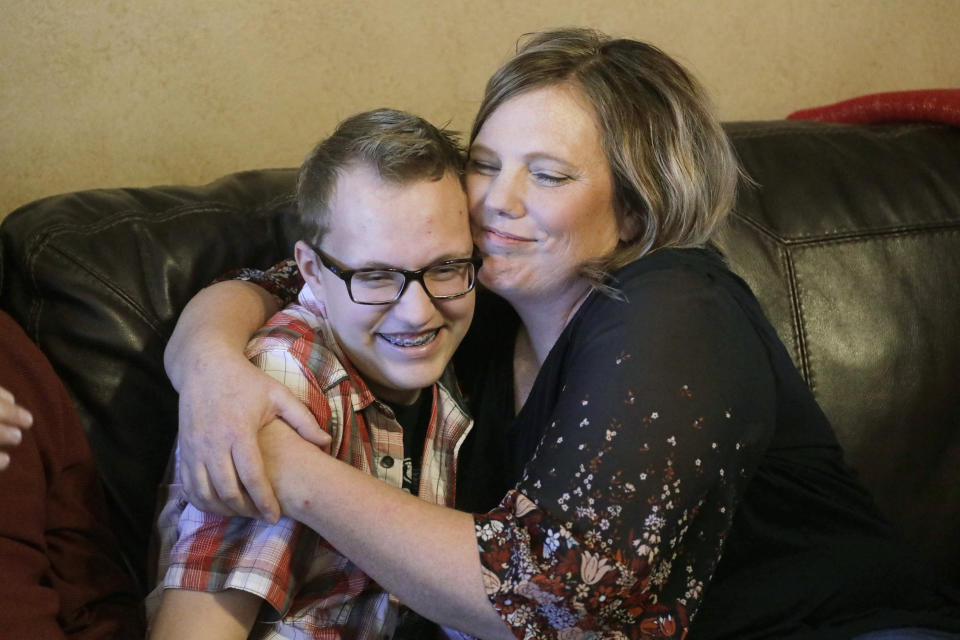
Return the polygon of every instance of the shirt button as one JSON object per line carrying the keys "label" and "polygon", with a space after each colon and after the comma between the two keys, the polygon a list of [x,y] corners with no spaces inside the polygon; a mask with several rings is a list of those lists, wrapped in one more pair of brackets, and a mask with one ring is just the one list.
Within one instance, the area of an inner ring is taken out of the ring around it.
{"label": "shirt button", "polygon": [[380,464],[383,468],[390,469],[394,464],[394,458],[388,455],[380,458]]}

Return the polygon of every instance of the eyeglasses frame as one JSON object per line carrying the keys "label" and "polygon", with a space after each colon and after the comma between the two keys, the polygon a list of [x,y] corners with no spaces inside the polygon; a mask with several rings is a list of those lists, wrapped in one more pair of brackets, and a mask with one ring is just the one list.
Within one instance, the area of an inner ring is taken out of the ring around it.
{"label": "eyeglasses frame", "polygon": [[[483,261],[478,249],[474,247],[471,257],[441,261],[413,271],[392,267],[353,269],[345,269],[337,265],[330,256],[311,243],[306,243],[319,259],[322,265],[333,274],[344,281],[349,296],[352,302],[363,305],[383,305],[396,303],[403,295],[411,281],[419,282],[424,291],[431,300],[446,300],[458,298],[467,294],[475,288],[477,280],[477,273],[482,266]],[[376,302],[362,302],[355,299],[352,292],[351,281],[355,273],[378,272],[380,271],[398,273],[404,275],[404,281],[399,291],[394,298],[388,301]],[[431,293],[423,279],[424,275],[428,270],[439,267],[456,264],[469,264],[474,265],[474,277],[469,289],[459,294],[440,296],[436,296]]]}

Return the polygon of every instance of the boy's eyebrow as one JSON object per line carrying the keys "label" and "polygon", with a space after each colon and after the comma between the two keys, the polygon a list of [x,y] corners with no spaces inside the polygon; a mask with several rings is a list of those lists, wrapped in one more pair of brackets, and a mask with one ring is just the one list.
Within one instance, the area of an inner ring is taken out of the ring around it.
{"label": "boy's eyebrow", "polygon": [[[472,257],[473,253],[473,248],[466,254],[462,252],[450,252],[437,257],[431,261],[419,268],[424,268],[438,264],[450,260],[464,259]],[[353,268],[353,270],[368,269],[403,269],[402,267],[379,261],[373,260],[364,263],[360,266]]]}

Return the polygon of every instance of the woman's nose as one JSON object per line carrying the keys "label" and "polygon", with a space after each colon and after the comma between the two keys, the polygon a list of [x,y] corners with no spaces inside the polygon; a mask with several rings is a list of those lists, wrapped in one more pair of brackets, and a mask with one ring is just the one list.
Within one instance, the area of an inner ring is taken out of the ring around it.
{"label": "woman's nose", "polygon": [[486,209],[497,214],[513,218],[522,217],[524,214],[525,184],[518,172],[506,171],[502,170],[495,175],[491,177],[484,196],[484,204]]}

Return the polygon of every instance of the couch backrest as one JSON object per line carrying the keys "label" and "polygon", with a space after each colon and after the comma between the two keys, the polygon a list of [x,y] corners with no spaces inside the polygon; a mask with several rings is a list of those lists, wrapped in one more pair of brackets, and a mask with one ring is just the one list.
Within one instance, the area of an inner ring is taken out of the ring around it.
{"label": "couch backrest", "polygon": [[[960,342],[953,335],[960,322],[960,130],[931,125],[855,126],[784,122],[727,124],[743,164],[758,186],[742,190],[735,214],[720,243],[737,271],[750,283],[836,429],[849,458],[886,512],[960,581],[960,413],[954,378],[960,371]],[[74,396],[104,478],[116,531],[137,575],[143,580],[157,484],[163,474],[176,428],[176,397],[162,369],[162,350],[180,310],[197,290],[230,268],[267,265],[290,254],[291,241],[283,231],[296,171],[286,169],[235,173],[207,186],[85,191],[35,201],[8,216],[0,230],[0,306],[13,315],[50,358]]]}
{"label": "couch backrest", "polygon": [[857,126],[800,122],[733,123],[727,127],[746,171],[758,185],[743,190],[723,242],[734,269],[748,281],[833,425],[851,463],[884,511],[960,585],[960,377],[960,152],[960,129],[928,124]]}

